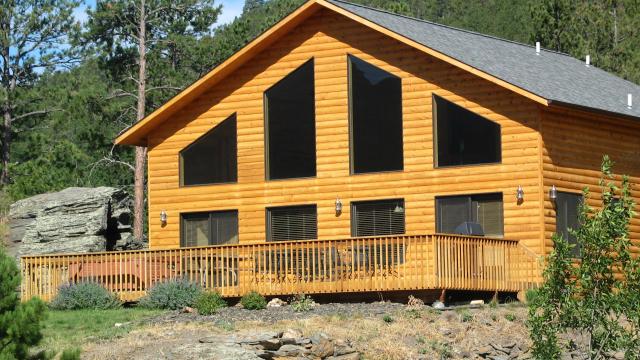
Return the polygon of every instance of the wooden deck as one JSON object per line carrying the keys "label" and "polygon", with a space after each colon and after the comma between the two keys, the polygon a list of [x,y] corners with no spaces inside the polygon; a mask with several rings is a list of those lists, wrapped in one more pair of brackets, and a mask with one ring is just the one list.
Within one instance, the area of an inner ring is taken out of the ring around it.
{"label": "wooden deck", "polygon": [[21,296],[24,301],[34,295],[50,301],[61,285],[85,281],[98,282],[127,301],[137,300],[155,283],[169,279],[186,278],[227,297],[241,296],[252,289],[264,295],[275,295],[407,290],[446,289],[504,291],[520,291],[534,286],[540,281],[540,264],[535,255],[516,241],[501,239],[436,234],[432,235],[400,236],[303,241],[158,250],[27,256],[21,258],[22,282]]}

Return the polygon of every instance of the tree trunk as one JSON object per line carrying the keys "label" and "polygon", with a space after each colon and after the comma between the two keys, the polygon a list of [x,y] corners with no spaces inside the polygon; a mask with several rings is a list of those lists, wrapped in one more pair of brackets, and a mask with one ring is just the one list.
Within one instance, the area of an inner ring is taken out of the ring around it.
{"label": "tree trunk", "polygon": [[[135,150],[134,196],[134,238],[139,241],[143,239],[144,231],[145,186],[145,173],[146,151],[145,147],[138,146]],[[137,103],[137,122],[145,117],[146,90],[146,23],[145,0],[141,0],[140,4],[138,38],[138,49],[139,57]]]}
{"label": "tree trunk", "polygon": [[3,64],[2,73],[2,87],[5,94],[5,98],[2,105],[3,118],[1,139],[2,143],[0,156],[2,169],[0,173],[0,187],[4,188],[9,182],[9,171],[11,138],[12,122],[12,96],[16,85],[15,81],[12,77],[10,69],[10,35],[11,29],[10,10],[1,17],[0,30],[1,38]]}
{"label": "tree trunk", "polygon": [[1,152],[2,162],[2,170],[0,174],[0,185],[3,189],[10,182],[9,175],[10,152],[11,138],[12,118],[10,108],[8,100],[4,107],[3,112],[2,140],[2,148]]}

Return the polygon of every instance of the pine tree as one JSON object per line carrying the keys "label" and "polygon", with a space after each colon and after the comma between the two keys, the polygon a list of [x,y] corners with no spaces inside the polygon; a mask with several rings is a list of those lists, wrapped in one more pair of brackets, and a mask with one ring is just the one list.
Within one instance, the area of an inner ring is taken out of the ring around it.
{"label": "pine tree", "polygon": [[20,284],[20,275],[14,259],[6,254],[0,247],[0,359],[23,359],[27,358],[29,348],[38,344],[42,337],[40,329],[45,316],[45,303],[36,297],[22,304],[16,291]]}
{"label": "pine tree", "polygon": [[[178,67],[180,62],[185,56],[180,52],[187,49],[179,45],[188,39],[197,40],[200,36],[208,35],[220,12],[220,6],[215,5],[214,0],[185,0],[181,1],[163,0],[119,0],[107,2],[98,2],[96,10],[89,12],[89,28],[86,39],[97,44],[97,48],[109,59],[114,73],[122,85],[110,97],[123,97],[135,100],[123,110],[123,113],[133,112],[136,121],[140,121],[145,117],[154,92],[159,92],[164,100],[183,88],[185,84],[183,79],[173,82],[177,77],[167,76]],[[134,217],[133,221],[134,237],[142,241],[144,230],[145,184],[146,146],[137,146],[135,150],[135,164],[128,164],[116,159],[105,158],[109,163],[128,166],[134,172]]]}
{"label": "pine tree", "polygon": [[46,107],[23,112],[25,106],[32,102],[33,98],[27,97],[24,90],[32,87],[40,72],[47,68],[51,69],[72,64],[76,60],[74,48],[69,46],[70,38],[79,28],[71,13],[79,4],[79,0],[7,0],[1,2],[0,21],[0,110],[2,114],[1,141],[1,159],[0,186],[4,187],[10,183],[10,167],[11,149],[16,123],[22,122],[30,118],[45,115],[51,112],[61,110],[54,107]]}

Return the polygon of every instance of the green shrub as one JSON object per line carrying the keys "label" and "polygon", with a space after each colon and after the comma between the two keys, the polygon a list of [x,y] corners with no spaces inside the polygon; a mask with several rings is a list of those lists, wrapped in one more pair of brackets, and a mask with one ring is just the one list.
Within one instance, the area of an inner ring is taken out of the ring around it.
{"label": "green shrub", "polygon": [[84,283],[62,285],[59,289],[57,294],[53,299],[49,305],[51,309],[60,310],[96,309],[101,310],[119,308],[121,304],[116,295],[112,293],[97,283],[83,282]]}
{"label": "green shrub", "polygon": [[291,306],[294,311],[299,312],[304,312],[309,311],[315,306],[315,302],[311,297],[304,294],[296,294],[290,301]]}
{"label": "green shrub", "polygon": [[527,304],[534,302],[535,302],[538,295],[538,290],[536,289],[528,289],[525,294],[525,299]]}
{"label": "green shrub", "polygon": [[[612,171],[612,161],[604,155],[601,168],[602,176],[599,182],[599,205],[593,208],[588,189],[583,190],[584,199],[578,211],[579,229],[570,229],[570,233],[575,239],[575,245],[557,233],[553,237],[554,249],[547,258],[542,284],[529,305],[529,318],[527,323],[532,341],[532,357],[538,359],[558,359],[564,350],[575,345],[564,335],[578,333],[584,339],[588,339],[588,343],[583,345],[588,357],[592,359],[600,359],[613,352],[623,351],[626,359],[640,359],[640,259],[632,255],[632,243],[629,231],[630,220],[635,216],[635,206],[631,193],[631,186],[627,176],[622,176],[622,182]],[[630,326],[620,325],[625,319]],[[575,261],[577,252],[582,261]]]}
{"label": "green shrub", "polygon": [[198,298],[195,303],[195,307],[200,315],[211,315],[215,314],[218,310],[227,306],[226,302],[219,293],[215,292],[203,292]]}
{"label": "green shrub", "polygon": [[155,284],[149,291],[147,295],[140,300],[139,306],[152,309],[165,309],[176,310],[194,306],[197,300],[203,292],[202,288],[198,285],[185,279],[174,279]]}
{"label": "green shrub", "polygon": [[494,297],[494,299],[493,297],[489,303],[489,308],[493,309],[497,308],[498,304],[498,301],[496,297]]}
{"label": "green shrub", "polygon": [[266,308],[267,302],[265,297],[254,291],[251,291],[242,297],[240,301],[242,305],[245,309],[252,310],[258,310]]}
{"label": "green shrub", "polygon": [[405,313],[406,317],[412,319],[418,319],[422,318],[422,311],[421,311],[417,309],[409,309],[405,311]]}
{"label": "green shrub", "polygon": [[436,340],[429,340],[429,345],[432,351],[436,352],[440,357],[440,359],[448,359],[452,357],[453,356],[453,352],[451,347],[448,343],[440,342]]}
{"label": "green shrub", "polygon": [[20,284],[20,273],[16,265],[15,259],[7,255],[0,245],[0,359],[26,359],[30,347],[37,345],[42,338],[41,323],[44,319],[46,314],[46,305],[39,298],[33,298],[22,304],[16,291]]}
{"label": "green shrub", "polygon": [[463,322],[470,322],[472,319],[473,321],[473,316],[470,311],[466,309],[462,309],[459,313],[460,313],[460,320]]}
{"label": "green shrub", "polygon": [[59,359],[62,360],[78,360],[82,357],[80,357],[81,353],[81,349],[79,348],[71,348],[69,349],[65,349],[62,353]]}
{"label": "green shrub", "polygon": [[511,313],[507,313],[506,315],[505,313],[505,319],[511,322],[515,321],[516,319],[516,318],[515,314]]}
{"label": "green shrub", "polygon": [[385,323],[392,323],[394,320],[391,316],[387,314],[388,315],[384,315],[383,318],[382,318]]}

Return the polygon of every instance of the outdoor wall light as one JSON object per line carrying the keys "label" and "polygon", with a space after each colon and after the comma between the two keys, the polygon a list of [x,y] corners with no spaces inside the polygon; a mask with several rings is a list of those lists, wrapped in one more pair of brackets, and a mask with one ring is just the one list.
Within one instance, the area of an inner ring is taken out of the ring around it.
{"label": "outdoor wall light", "polygon": [[342,211],[342,203],[338,196],[335,202],[335,208],[336,216],[340,215]]}
{"label": "outdoor wall light", "polygon": [[553,202],[555,202],[557,198],[557,189],[555,185],[552,185],[551,189],[549,191],[549,199]]}
{"label": "outdoor wall light", "polygon": [[160,213],[160,220],[163,225],[167,223],[167,214],[165,210],[162,210]]}
{"label": "outdoor wall light", "polygon": [[524,199],[524,191],[521,185],[519,185],[516,192],[516,199],[519,203],[523,201]]}

